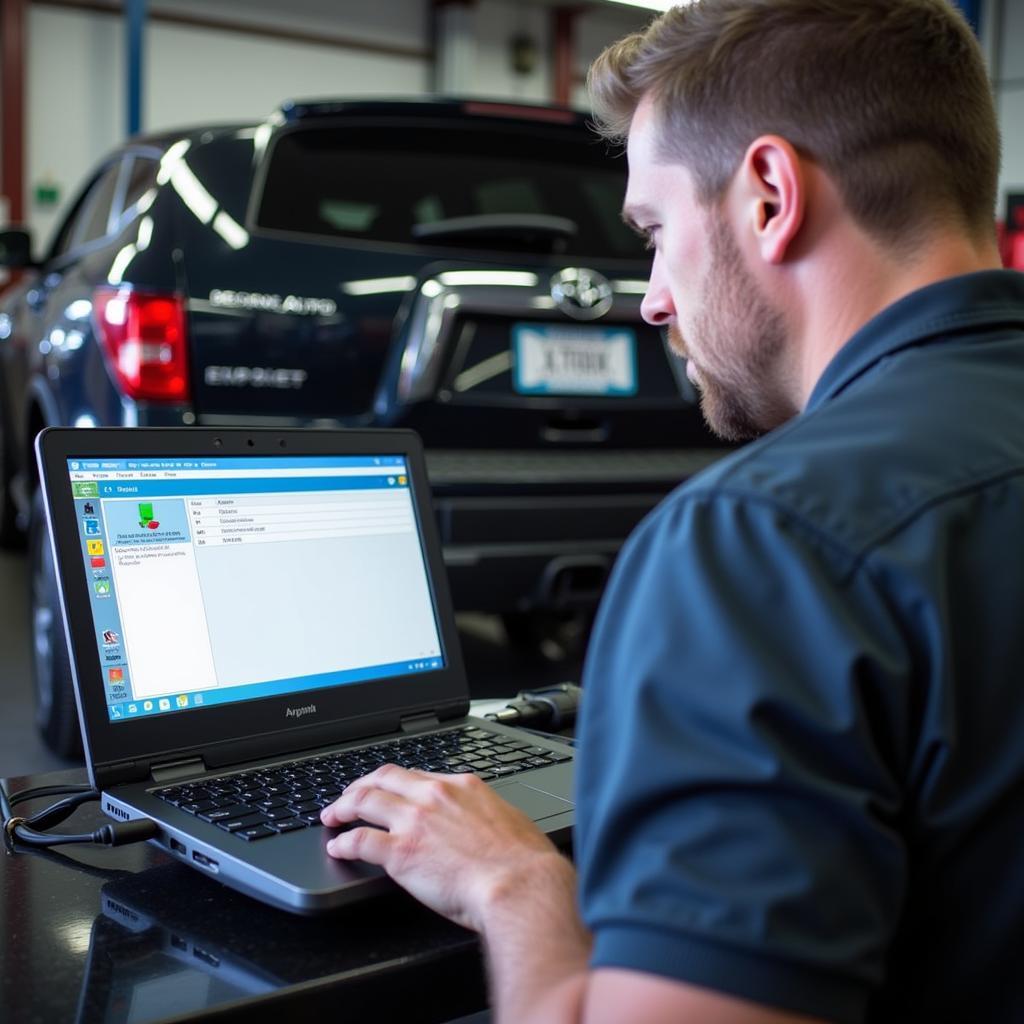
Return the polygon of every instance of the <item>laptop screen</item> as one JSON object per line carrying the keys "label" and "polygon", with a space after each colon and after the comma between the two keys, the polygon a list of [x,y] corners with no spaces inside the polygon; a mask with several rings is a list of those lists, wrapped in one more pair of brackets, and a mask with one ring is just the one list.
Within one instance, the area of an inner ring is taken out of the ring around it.
{"label": "laptop screen", "polygon": [[[110,721],[117,721],[431,671],[446,666],[404,455],[308,456],[96,460],[69,458],[68,464]],[[301,718],[303,707],[288,710]]]}

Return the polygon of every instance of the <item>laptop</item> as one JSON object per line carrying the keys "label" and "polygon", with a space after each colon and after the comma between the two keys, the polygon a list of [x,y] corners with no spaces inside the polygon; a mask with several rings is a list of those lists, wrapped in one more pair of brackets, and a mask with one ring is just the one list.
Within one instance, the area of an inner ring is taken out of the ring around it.
{"label": "laptop", "polygon": [[475,772],[564,846],[573,828],[572,749],[565,742],[468,716],[469,697],[420,441],[414,433],[400,430],[340,431],[180,428],[54,429],[40,433],[36,446],[90,781],[102,794],[102,811],[118,820],[149,818],[159,827],[155,842],[184,863],[272,906],[306,914],[327,911],[392,885],[379,868],[331,859],[318,814],[351,780],[388,761],[438,772]]}

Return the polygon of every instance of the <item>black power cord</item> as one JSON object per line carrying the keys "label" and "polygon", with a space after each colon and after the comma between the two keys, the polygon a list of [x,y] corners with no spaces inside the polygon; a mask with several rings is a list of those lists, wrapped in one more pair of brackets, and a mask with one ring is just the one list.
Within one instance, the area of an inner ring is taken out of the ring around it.
{"label": "black power cord", "polygon": [[[74,834],[56,834],[43,831],[64,822],[80,805],[100,799],[100,793],[88,785],[48,786],[25,790],[9,796],[4,786],[0,783],[0,808],[3,818],[3,833],[10,849],[13,842],[34,848],[44,848],[63,845],[86,844],[113,847],[149,840],[157,835],[157,826],[153,821],[146,819],[106,824],[90,833]],[[15,816],[14,807],[24,802],[58,795],[65,798],[30,816]]]}

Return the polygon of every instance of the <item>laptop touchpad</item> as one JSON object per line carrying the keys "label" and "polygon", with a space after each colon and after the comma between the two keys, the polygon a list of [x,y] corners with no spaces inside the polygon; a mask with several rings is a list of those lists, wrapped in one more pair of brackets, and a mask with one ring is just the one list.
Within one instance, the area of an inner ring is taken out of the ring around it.
{"label": "laptop touchpad", "polygon": [[495,791],[506,800],[521,810],[535,821],[571,810],[574,806],[571,802],[520,783],[513,783],[503,786],[497,787]]}

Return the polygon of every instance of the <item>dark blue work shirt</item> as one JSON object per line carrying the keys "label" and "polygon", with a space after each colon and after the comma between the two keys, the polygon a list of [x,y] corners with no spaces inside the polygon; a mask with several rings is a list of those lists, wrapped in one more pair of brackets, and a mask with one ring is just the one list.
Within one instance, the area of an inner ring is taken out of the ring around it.
{"label": "dark blue work shirt", "polygon": [[619,558],[598,617],[587,661],[578,771],[577,855],[583,916],[596,937],[592,966],[637,969],[839,1022],[1024,1022],[1024,275],[994,270],[944,281],[905,297],[863,327],[828,365],[803,414],[678,488],[636,529]]}

